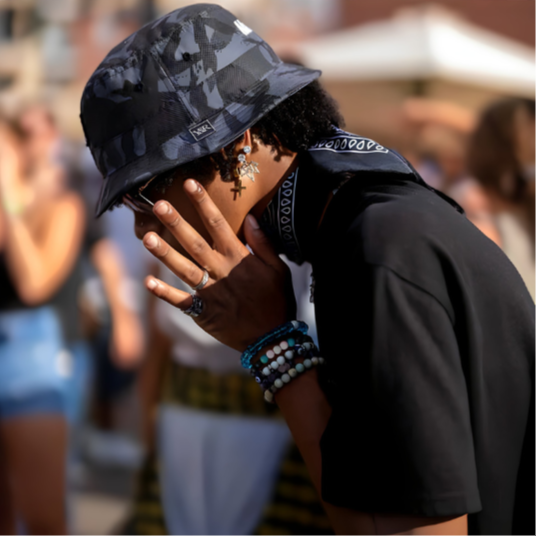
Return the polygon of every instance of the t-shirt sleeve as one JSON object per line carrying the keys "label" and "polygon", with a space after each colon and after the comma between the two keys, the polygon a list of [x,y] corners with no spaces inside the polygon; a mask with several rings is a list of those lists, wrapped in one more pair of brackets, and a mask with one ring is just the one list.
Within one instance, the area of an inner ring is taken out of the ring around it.
{"label": "t-shirt sleeve", "polygon": [[465,376],[472,372],[464,369],[457,345],[455,322],[435,297],[383,266],[367,266],[366,276],[340,298],[347,305],[337,319],[339,329],[334,337],[335,343],[329,345],[329,369],[333,371],[337,396],[333,404],[333,414],[321,440],[322,462],[322,497],[329,503],[366,512],[384,512],[428,516],[450,516],[476,512],[481,509],[477,480],[470,412]]}

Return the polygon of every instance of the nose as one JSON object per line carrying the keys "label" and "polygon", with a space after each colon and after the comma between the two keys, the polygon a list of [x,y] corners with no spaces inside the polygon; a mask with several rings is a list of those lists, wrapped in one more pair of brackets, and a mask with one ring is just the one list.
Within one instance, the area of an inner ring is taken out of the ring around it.
{"label": "nose", "polygon": [[154,232],[158,234],[162,234],[164,227],[161,223],[155,216],[138,212],[134,212],[134,229],[136,237],[141,241],[147,232]]}

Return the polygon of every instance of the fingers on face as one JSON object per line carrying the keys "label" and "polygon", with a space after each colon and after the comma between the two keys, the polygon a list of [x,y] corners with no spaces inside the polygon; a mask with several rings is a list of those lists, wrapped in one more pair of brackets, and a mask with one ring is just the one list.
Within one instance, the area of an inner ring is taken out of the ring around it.
{"label": "fingers on face", "polygon": [[168,268],[184,282],[193,287],[199,284],[202,280],[204,275],[204,271],[194,263],[187,259],[176,251],[160,237],[155,233],[150,232],[145,235],[143,242],[146,248]]}
{"label": "fingers on face", "polygon": [[[185,220],[180,215],[168,202],[160,201],[155,206],[154,211],[161,222],[165,225],[184,248],[193,258],[206,268],[213,254],[213,250],[200,234]],[[169,249],[173,250],[168,246]]]}
{"label": "fingers on face", "polygon": [[193,203],[203,222],[207,230],[213,239],[218,250],[222,252],[227,252],[235,251],[237,246],[241,244],[227,221],[221,212],[205,190],[200,184],[192,179],[185,180],[184,188]]}
{"label": "fingers on face", "polygon": [[188,293],[175,288],[160,280],[152,276],[148,276],[145,280],[145,285],[148,290],[157,297],[182,310],[186,309],[192,305],[192,296]]}

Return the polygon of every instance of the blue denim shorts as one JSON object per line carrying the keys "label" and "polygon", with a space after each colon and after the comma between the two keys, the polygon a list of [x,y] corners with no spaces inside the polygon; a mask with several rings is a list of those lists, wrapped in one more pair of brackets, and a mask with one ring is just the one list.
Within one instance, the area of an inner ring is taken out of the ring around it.
{"label": "blue denim shorts", "polygon": [[0,399],[0,420],[29,416],[33,416],[39,414],[58,414],[63,416],[65,413],[65,403],[64,398],[61,393],[53,390],[39,392],[38,393],[28,394],[17,399]]}
{"label": "blue denim shorts", "polygon": [[33,414],[45,413],[66,414],[65,393],[68,369],[60,325],[54,308],[47,306],[37,308],[13,311],[0,313],[0,419]]}

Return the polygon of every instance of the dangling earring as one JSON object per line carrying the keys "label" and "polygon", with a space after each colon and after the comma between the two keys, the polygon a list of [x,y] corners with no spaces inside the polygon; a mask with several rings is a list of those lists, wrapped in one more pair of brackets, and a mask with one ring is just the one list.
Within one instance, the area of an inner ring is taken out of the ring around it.
{"label": "dangling earring", "polygon": [[251,147],[247,144],[243,149],[243,154],[238,154],[238,161],[242,164],[239,168],[235,168],[234,175],[235,173],[235,187],[231,191],[235,193],[235,198],[241,195],[242,190],[247,189],[242,183],[242,177],[247,176],[253,183],[255,180],[254,175],[259,174],[258,167],[258,163],[253,161],[248,162],[245,156],[251,152]]}
{"label": "dangling earring", "polygon": [[241,196],[242,190],[246,190],[246,187],[242,185],[242,180],[240,177],[240,173],[238,168],[235,168],[234,172],[235,178],[235,186],[231,190],[234,194],[234,200],[236,200],[237,196]]}
{"label": "dangling earring", "polygon": [[259,174],[258,167],[258,163],[253,161],[247,163],[246,157],[251,151],[251,147],[247,144],[243,149],[243,154],[238,155],[238,159],[242,164],[239,170],[241,176],[246,176],[253,182],[255,181],[254,174]]}

